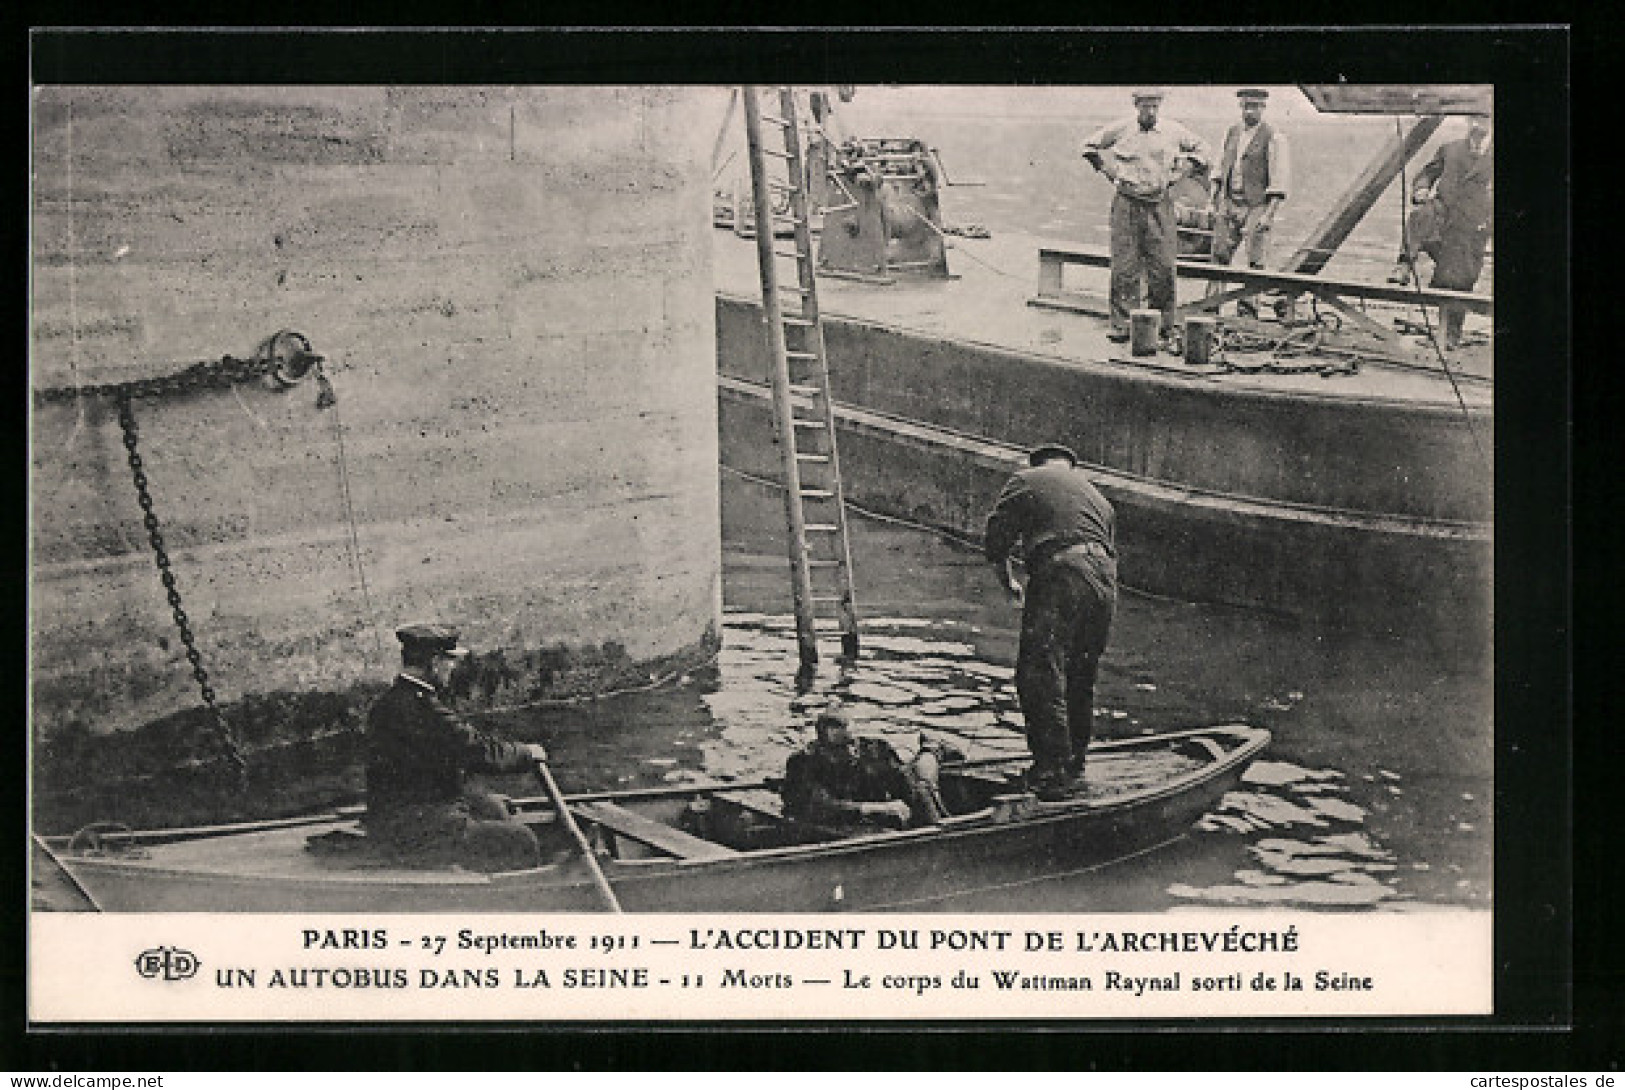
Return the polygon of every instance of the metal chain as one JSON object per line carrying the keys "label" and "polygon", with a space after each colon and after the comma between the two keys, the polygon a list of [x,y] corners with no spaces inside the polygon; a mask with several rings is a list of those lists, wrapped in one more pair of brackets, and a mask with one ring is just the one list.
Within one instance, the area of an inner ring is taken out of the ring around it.
{"label": "metal chain", "polygon": [[246,783],[247,765],[233,732],[216,703],[216,697],[182,602],[153,503],[143,461],[138,449],[139,429],[133,410],[132,392],[120,392],[117,396],[119,420],[138,501],[143,513],[143,521],[178,632],[186,650],[186,656],[224,751],[223,756],[231,764],[240,783]]}
{"label": "metal chain", "polygon": [[150,398],[180,394],[208,388],[222,388],[264,377],[277,369],[280,363],[274,356],[268,355],[262,358],[242,359],[226,356],[217,361],[205,361],[194,364],[177,373],[111,383],[46,388],[35,390],[36,402],[43,404],[72,400],[79,397]]}
{"label": "metal chain", "polygon": [[[1357,373],[1363,354],[1329,346],[1323,342],[1328,323],[1317,314],[1316,319],[1276,338],[1231,328],[1220,330],[1213,362],[1235,372],[1285,374],[1316,373],[1323,377]],[[1239,362],[1230,353],[1269,353],[1264,359],[1255,364]],[[1324,357],[1329,355],[1343,358],[1335,363],[1323,359],[1297,364],[1285,362],[1290,359],[1303,356]]]}

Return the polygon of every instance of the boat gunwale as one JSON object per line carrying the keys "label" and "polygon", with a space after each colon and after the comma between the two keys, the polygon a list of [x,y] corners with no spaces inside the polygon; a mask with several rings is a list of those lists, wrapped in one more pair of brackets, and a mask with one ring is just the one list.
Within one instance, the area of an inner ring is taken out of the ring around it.
{"label": "boat gunwale", "polygon": [[[890,846],[934,840],[952,841],[1013,828],[1044,828],[1113,814],[1173,797],[1203,781],[1213,780],[1256,757],[1271,741],[1269,729],[1245,724],[1230,724],[1100,742],[1094,750],[1134,749],[1223,734],[1236,740],[1234,748],[1178,776],[1104,799],[1082,797],[1057,803],[1038,803],[1038,810],[1007,822],[989,822],[991,807],[951,817],[939,824],[899,830],[878,830],[832,840],[740,852],[732,857],[686,859],[666,856],[637,859],[601,859],[607,876],[643,879],[702,870],[722,872],[748,867],[863,853]],[[470,890],[511,891],[522,887],[565,888],[582,883],[541,881],[563,873],[579,858],[574,855],[533,868],[499,872],[434,869],[390,869],[387,878],[365,869],[310,874],[182,868],[151,859],[62,855],[60,864],[72,874],[76,871],[137,875],[160,880],[167,876],[247,886],[273,880],[309,888],[459,887]],[[569,803],[605,797],[659,799],[751,789],[766,784],[766,779],[733,784],[684,785],[627,792],[597,792],[566,796]],[[331,813],[239,826],[208,826],[198,840],[352,821],[354,815]],[[995,766],[1027,759],[1026,754],[964,763],[973,766]],[[182,830],[158,830],[171,835],[157,844],[192,842],[177,836]],[[70,837],[43,838],[49,843]]]}

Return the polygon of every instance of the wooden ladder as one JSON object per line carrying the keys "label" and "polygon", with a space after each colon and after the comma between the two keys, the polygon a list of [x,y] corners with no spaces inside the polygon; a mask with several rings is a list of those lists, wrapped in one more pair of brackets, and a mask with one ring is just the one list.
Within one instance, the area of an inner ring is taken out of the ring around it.
{"label": "wooden ladder", "polygon": [[[798,645],[802,666],[811,668],[817,661],[819,633],[839,633],[843,657],[854,658],[858,655],[858,624],[852,577],[848,527],[838,455],[825,340],[819,314],[804,162],[792,88],[744,88],[742,95],[751,175],[759,269],[771,364],[775,429],[781,455]],[[793,227],[793,249],[781,249],[774,228],[783,223]],[[794,282],[781,283],[777,262],[783,258],[794,262]],[[761,97],[776,92],[776,107],[763,114]],[[778,132],[777,140],[764,139],[764,128]]]}

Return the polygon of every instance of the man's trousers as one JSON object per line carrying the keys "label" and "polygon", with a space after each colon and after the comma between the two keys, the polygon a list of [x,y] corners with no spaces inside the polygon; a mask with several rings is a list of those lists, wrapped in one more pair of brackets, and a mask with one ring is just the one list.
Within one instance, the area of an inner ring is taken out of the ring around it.
{"label": "man's trousers", "polygon": [[1116,562],[1097,546],[1080,545],[1064,550],[1036,567],[1027,583],[1015,681],[1037,777],[1079,773],[1092,732],[1094,690],[1100,659],[1108,640],[1116,606]]}
{"label": "man's trousers", "polygon": [[1161,331],[1167,333],[1173,330],[1176,301],[1175,268],[1178,247],[1176,216],[1171,199],[1165,195],[1160,201],[1150,202],[1128,198],[1120,192],[1113,197],[1110,220],[1111,248],[1110,297],[1111,327],[1116,334],[1129,333],[1131,311],[1141,306],[1141,282],[1143,276],[1150,307],[1162,312]]}

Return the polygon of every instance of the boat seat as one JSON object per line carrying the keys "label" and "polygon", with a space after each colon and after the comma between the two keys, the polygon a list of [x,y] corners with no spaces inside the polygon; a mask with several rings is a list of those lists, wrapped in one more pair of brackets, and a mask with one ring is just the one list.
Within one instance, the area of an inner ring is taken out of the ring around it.
{"label": "boat seat", "polygon": [[673,827],[635,813],[608,801],[574,803],[572,809],[577,815],[622,837],[629,839],[682,859],[711,859],[735,856],[738,852],[719,844],[705,840]]}
{"label": "boat seat", "polygon": [[782,798],[777,792],[759,788],[746,788],[719,792],[713,794],[713,799],[723,801],[772,822],[783,822],[784,818]]}

